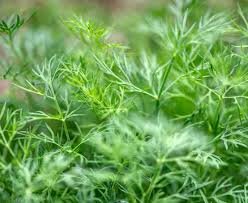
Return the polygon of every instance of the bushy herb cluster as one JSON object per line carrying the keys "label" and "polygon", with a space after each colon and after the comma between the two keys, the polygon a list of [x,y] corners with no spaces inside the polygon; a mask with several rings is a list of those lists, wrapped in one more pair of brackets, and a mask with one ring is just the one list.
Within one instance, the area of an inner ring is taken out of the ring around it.
{"label": "bushy herb cluster", "polygon": [[11,81],[12,87],[8,94],[1,98],[0,127],[0,202],[98,202],[143,203],[200,202],[209,203],[232,202],[243,203],[248,202],[247,182],[248,132],[248,54],[247,50],[248,36],[248,18],[240,7],[233,14],[208,12],[195,1],[176,1],[170,5],[162,16],[147,12],[146,17],[123,23],[123,35],[127,37],[125,44],[112,43],[110,39],[115,31],[90,20],[77,16],[61,22],[70,32],[60,27],[25,26],[26,19],[18,16],[0,21],[1,44],[5,53],[0,62],[2,79]]}

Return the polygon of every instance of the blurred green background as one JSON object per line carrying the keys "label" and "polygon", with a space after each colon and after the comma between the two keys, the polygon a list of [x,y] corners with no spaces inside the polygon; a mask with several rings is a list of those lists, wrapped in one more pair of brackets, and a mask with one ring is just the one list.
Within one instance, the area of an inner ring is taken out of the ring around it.
{"label": "blurred green background", "polygon": [[[14,12],[25,11],[32,8],[39,9],[45,8],[48,9],[47,12],[49,12],[48,8],[51,8],[51,5],[56,5],[56,12],[64,14],[71,11],[75,12],[84,13],[85,9],[90,7],[100,9],[105,12],[109,15],[121,13],[129,11],[137,12],[137,10],[141,10],[148,7],[154,6],[161,7],[165,4],[168,4],[172,0],[0,0],[0,11],[1,9],[0,15],[3,16],[10,12]],[[193,0],[205,3],[207,6],[219,8],[231,8],[239,4],[247,4],[248,2],[247,0]],[[178,0],[181,1],[190,1],[188,0]]]}

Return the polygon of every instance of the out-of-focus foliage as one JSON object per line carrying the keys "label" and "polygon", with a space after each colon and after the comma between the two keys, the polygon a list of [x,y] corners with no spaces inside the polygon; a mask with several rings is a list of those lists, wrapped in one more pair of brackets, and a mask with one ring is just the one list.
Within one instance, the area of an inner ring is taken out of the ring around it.
{"label": "out-of-focus foliage", "polygon": [[128,17],[123,13],[109,15],[100,9],[89,5],[84,7],[84,12],[81,17],[79,3],[74,15],[67,9],[62,15],[61,5],[53,3],[3,18],[0,22],[0,79],[12,84],[7,93],[0,95],[0,202],[95,202],[132,203],[217,202],[248,202],[247,186],[248,106],[248,72],[247,68],[248,18],[246,14],[246,3],[241,1],[236,5],[231,4],[224,9],[220,5],[215,7],[209,1],[177,0],[161,4],[147,5],[135,13],[127,11]]}

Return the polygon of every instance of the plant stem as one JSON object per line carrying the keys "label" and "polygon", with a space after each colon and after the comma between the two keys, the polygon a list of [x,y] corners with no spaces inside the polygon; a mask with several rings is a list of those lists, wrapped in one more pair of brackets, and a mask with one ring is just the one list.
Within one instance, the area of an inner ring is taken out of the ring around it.
{"label": "plant stem", "polygon": [[16,49],[15,45],[14,44],[14,39],[12,35],[9,35],[9,41],[8,39],[9,43],[8,43],[10,47],[10,48],[18,60],[19,59],[21,58],[19,54]]}
{"label": "plant stem", "polygon": [[175,53],[170,61],[167,69],[164,69],[164,71],[162,77],[162,82],[157,95],[156,102],[156,109],[155,113],[158,115],[160,107],[160,104],[161,96],[163,92],[164,87],[169,75],[175,60],[176,55]]}

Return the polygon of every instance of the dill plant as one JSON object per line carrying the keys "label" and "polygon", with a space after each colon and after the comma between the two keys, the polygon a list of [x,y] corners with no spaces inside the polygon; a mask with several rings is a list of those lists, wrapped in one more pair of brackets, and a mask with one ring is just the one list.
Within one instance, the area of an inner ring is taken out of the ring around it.
{"label": "dill plant", "polygon": [[[0,202],[138,202],[142,203],[181,202],[247,202],[247,98],[248,75],[247,68],[247,17],[239,7],[237,14],[215,13],[206,13],[201,5],[195,1],[175,1],[163,17],[152,15],[144,21],[137,20],[133,29],[123,31],[130,39],[130,46],[110,43],[108,39],[111,31],[95,22],[85,20],[77,16],[63,22],[73,35],[62,34],[60,44],[49,30],[39,31],[34,28],[19,35],[15,32],[25,22],[18,16],[8,22],[1,21],[0,30],[5,44],[7,55],[1,64],[2,78],[12,80],[13,89],[23,92],[24,96],[15,103],[7,99],[1,99],[0,124]],[[142,42],[132,41],[142,36]],[[25,52],[28,54],[23,65]],[[197,14],[198,9],[203,12]],[[17,34],[15,41],[13,34]],[[44,47],[40,42],[46,43]],[[22,39],[28,40],[21,43]]]}

